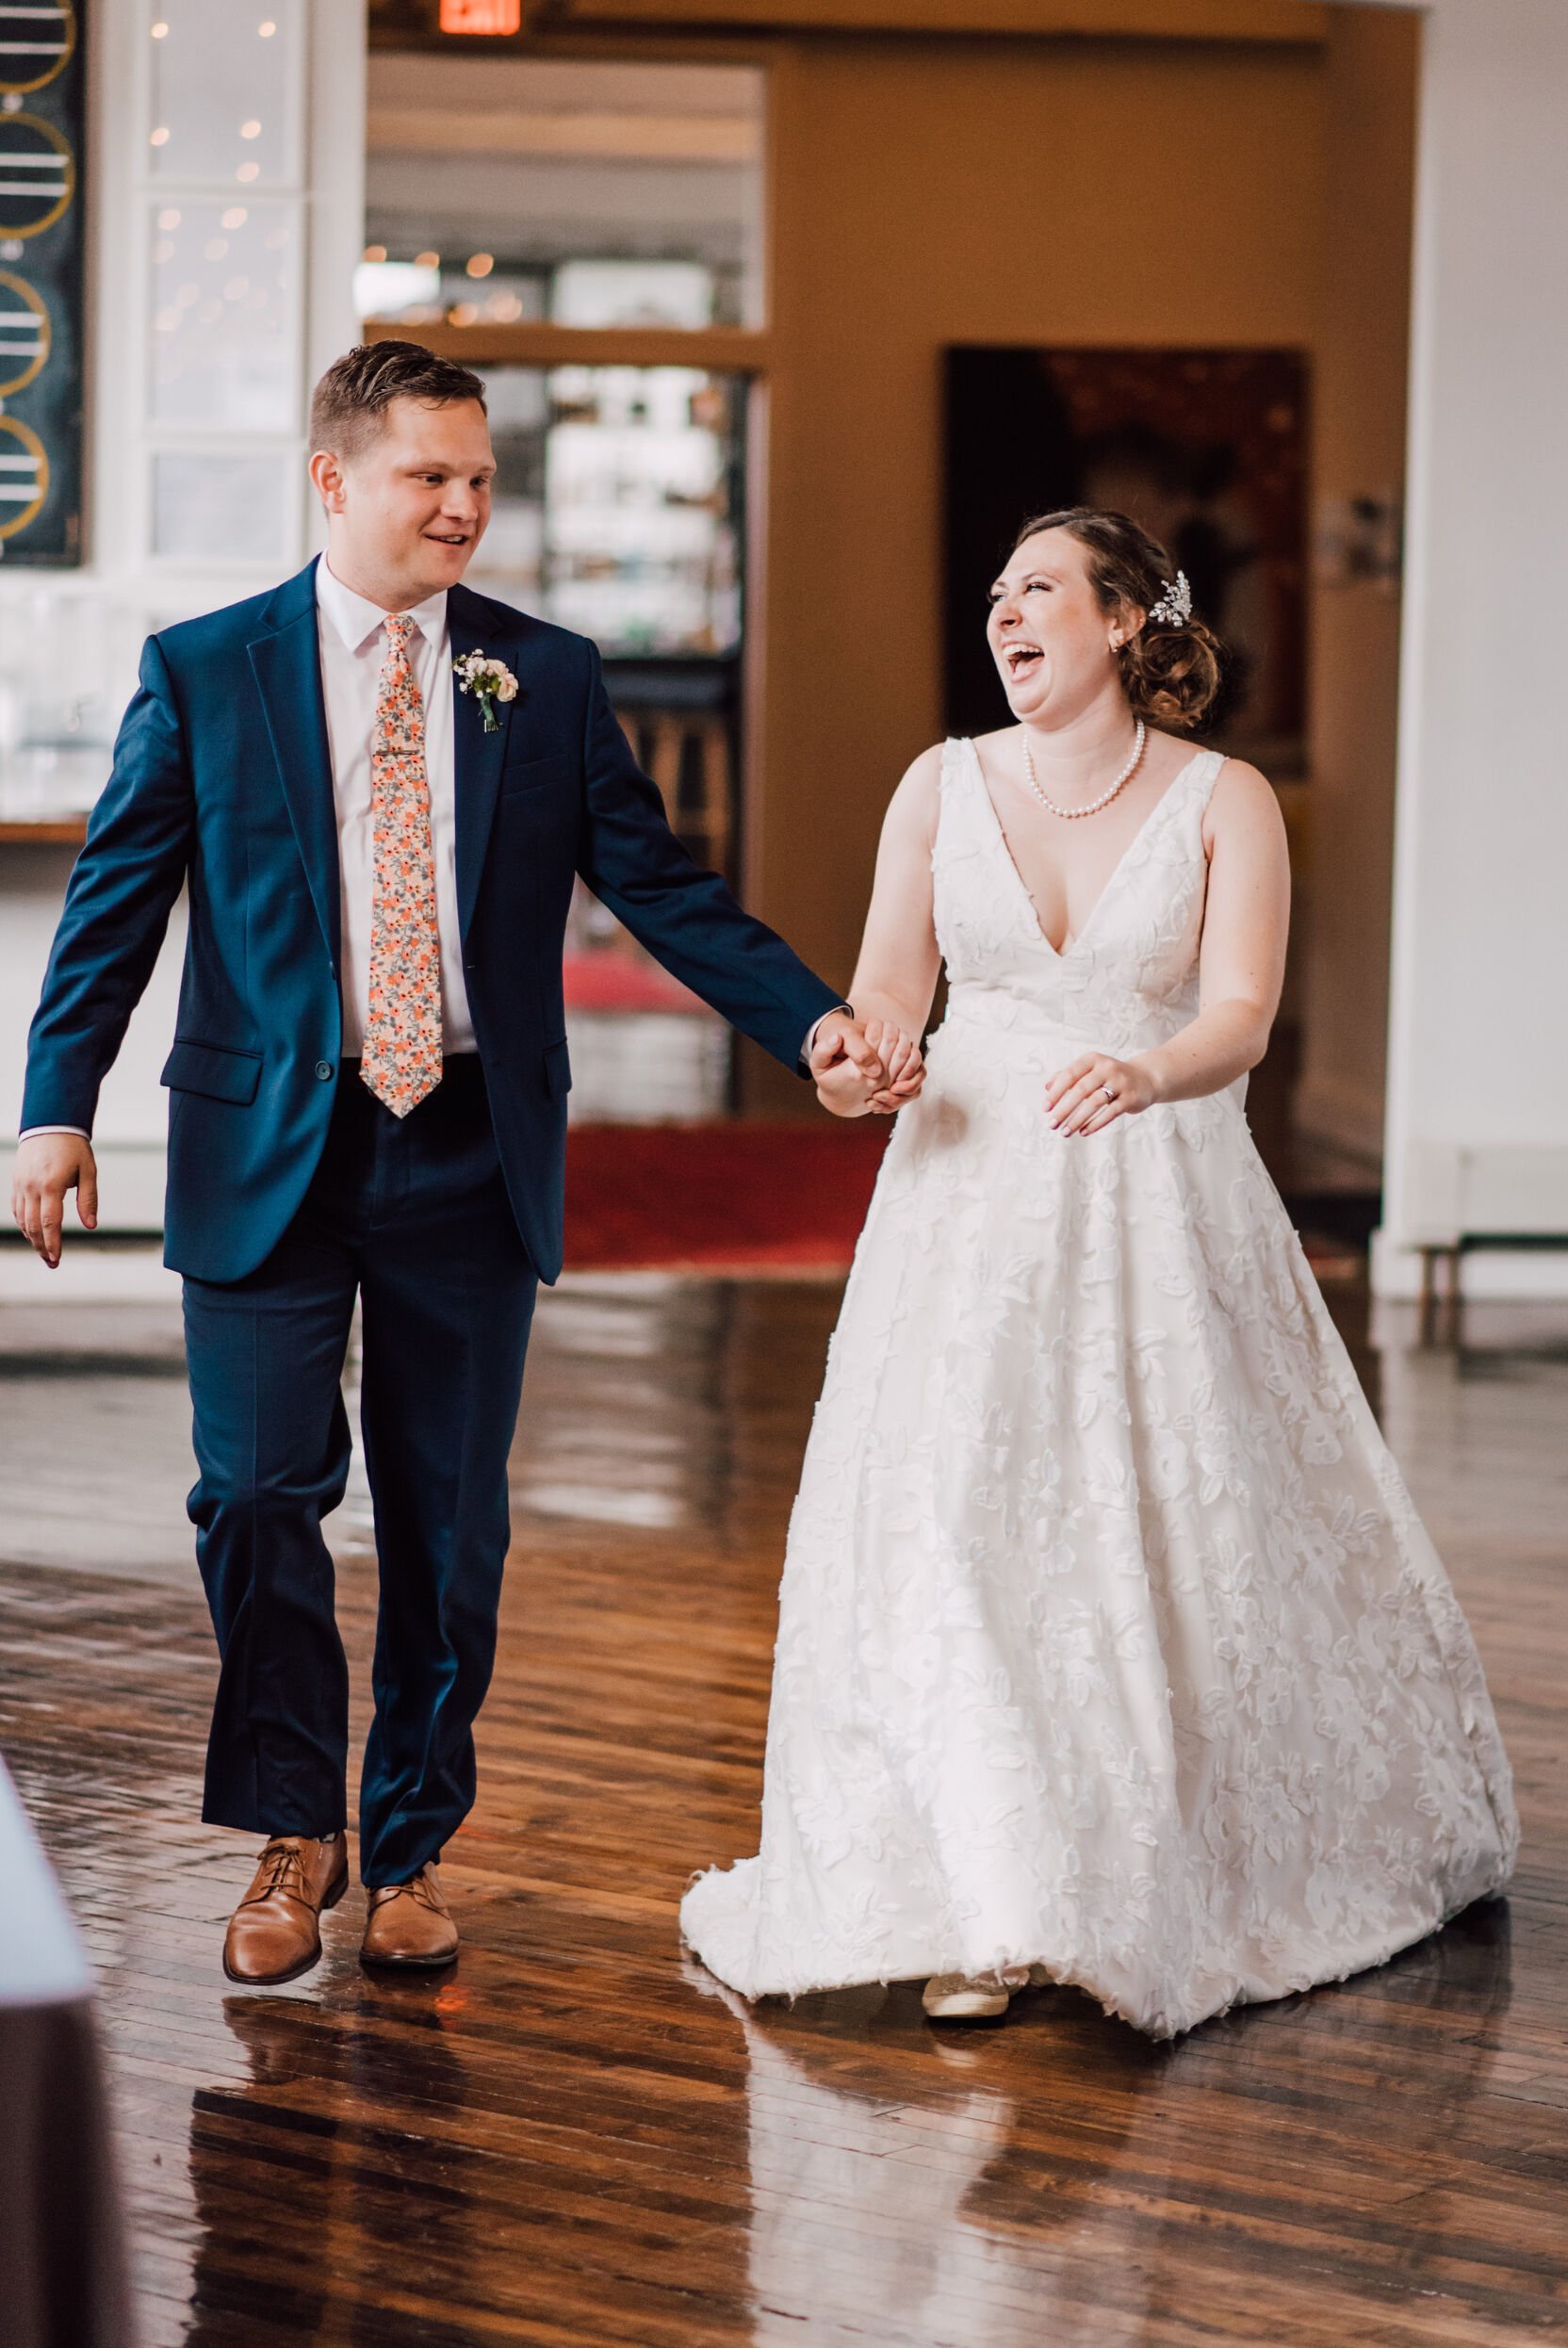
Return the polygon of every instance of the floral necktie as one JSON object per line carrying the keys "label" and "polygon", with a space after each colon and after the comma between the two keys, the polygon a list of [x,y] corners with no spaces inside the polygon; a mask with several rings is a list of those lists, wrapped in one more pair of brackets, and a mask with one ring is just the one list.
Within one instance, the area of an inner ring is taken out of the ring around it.
{"label": "floral necktie", "polygon": [[368,971],[368,1006],[361,1068],[362,1081],[396,1117],[404,1117],[440,1082],[443,1065],[440,968],[434,863],[426,767],[424,711],[406,646],[416,624],[406,612],[388,615],[372,742],[372,909]]}

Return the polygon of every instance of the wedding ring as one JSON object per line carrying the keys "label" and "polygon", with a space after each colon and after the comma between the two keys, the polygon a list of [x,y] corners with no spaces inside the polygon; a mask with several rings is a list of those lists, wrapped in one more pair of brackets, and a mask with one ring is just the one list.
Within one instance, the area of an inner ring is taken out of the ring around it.
{"label": "wedding ring", "polygon": [[1112,1086],[1107,1084],[1102,1087],[1106,1101],[1114,1101],[1117,1096]]}

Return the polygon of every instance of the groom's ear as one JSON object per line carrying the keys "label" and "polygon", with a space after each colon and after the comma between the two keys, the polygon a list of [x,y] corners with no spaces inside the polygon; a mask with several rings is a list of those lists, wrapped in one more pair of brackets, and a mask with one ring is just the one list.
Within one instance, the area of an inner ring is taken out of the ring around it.
{"label": "groom's ear", "polygon": [[330,514],[341,513],[344,509],[346,486],[342,463],[336,453],[328,449],[318,449],[311,457],[309,463],[310,479],[325,511]]}

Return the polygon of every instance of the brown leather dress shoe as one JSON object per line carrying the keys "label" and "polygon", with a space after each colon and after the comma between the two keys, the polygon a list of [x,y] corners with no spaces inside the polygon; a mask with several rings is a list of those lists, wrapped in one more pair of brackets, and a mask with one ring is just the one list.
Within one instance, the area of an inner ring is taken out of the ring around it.
{"label": "brown leather dress shoe", "polygon": [[433,1861],[404,1884],[372,1888],[368,1891],[368,1916],[361,1953],[362,1962],[372,1965],[434,1967],[449,1964],[458,1952],[459,1935],[436,1880],[436,1865]]}
{"label": "brown leather dress shoe", "polygon": [[224,1944],[223,1967],[230,1980],[249,1983],[278,1983],[291,1980],[313,1965],[321,1954],[319,1914],[335,1905],[348,1886],[349,1871],[346,1837],[339,1834],[329,1839],[291,1835],[273,1836],[267,1843],[251,1886],[231,1918]]}

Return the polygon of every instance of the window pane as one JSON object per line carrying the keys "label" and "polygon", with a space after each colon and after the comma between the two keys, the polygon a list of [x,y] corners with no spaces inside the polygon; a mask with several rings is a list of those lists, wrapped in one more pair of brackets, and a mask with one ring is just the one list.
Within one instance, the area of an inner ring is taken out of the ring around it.
{"label": "window pane", "polygon": [[155,0],[146,16],[153,53],[150,141],[151,175],[160,181],[264,187],[296,182],[301,166],[301,120],[305,84],[302,34],[303,0]]}
{"label": "window pane", "polygon": [[298,420],[299,216],[294,204],[190,202],[157,206],[152,220],[151,415],[159,424],[279,432],[293,431]]}
{"label": "window pane", "polygon": [[291,560],[296,497],[296,463],[286,454],[238,455],[164,451],[154,457],[154,550],[156,555],[206,563],[280,562]]}

